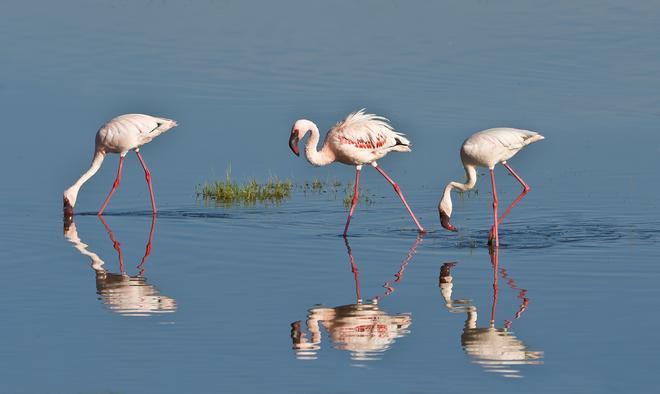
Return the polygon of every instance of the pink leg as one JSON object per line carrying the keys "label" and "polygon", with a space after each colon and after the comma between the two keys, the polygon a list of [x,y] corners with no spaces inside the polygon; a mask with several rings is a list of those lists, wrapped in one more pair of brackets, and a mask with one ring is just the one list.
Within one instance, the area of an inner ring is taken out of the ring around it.
{"label": "pink leg", "polygon": [[496,247],[491,253],[491,261],[493,269],[493,302],[491,310],[491,317],[490,324],[493,328],[495,321],[495,317],[498,298],[499,293],[498,278],[498,269],[499,263],[498,259],[499,249]]}
{"label": "pink leg", "polygon": [[355,286],[356,286],[356,290],[357,304],[362,303],[361,292],[360,293],[359,271],[357,265],[355,262],[350,245],[349,245],[347,237],[344,236],[345,245],[346,245],[349,257],[349,261],[351,265],[351,269],[354,276]]}
{"label": "pink leg", "polygon": [[355,181],[354,194],[352,199],[351,206],[348,216],[343,235],[345,237],[347,236],[347,232],[350,224],[351,219],[358,201],[359,180],[360,176],[360,167],[356,167],[356,177]]}
{"label": "pink leg", "polygon": [[490,173],[492,186],[493,202],[493,208],[494,220],[493,229],[495,241],[495,248],[499,247],[498,223],[498,200],[497,196],[495,180],[494,175],[494,169],[490,169]]}
{"label": "pink leg", "polygon": [[424,233],[425,231],[415,216],[405,199],[401,191],[399,186],[378,166],[374,166],[375,169],[393,186],[395,191],[399,196],[409,213],[416,225],[420,233]]}
{"label": "pink leg", "polygon": [[135,152],[145,172],[145,178],[148,184],[150,195],[152,207],[152,213],[155,214],[157,213],[155,202],[154,194],[151,179],[151,173],[147,167],[140,153],[136,150]]}
{"label": "pink leg", "polygon": [[152,214],[152,219],[148,242],[145,249],[145,253],[140,263],[137,267],[139,271],[138,275],[143,276],[145,271],[144,266],[147,260],[151,253],[152,247],[153,236],[155,227],[156,220],[156,216]]}
{"label": "pink leg", "polygon": [[123,166],[124,156],[120,156],[118,169],[116,178],[113,184],[113,186],[110,192],[106,198],[99,212],[98,213],[99,216],[102,215],[111,198],[115,191],[118,187],[120,185],[122,168]]}
{"label": "pink leg", "polygon": [[121,245],[119,241],[115,237],[110,227],[105,221],[101,215],[99,218],[108,233],[110,238],[113,243],[113,247],[118,253],[120,273],[123,274],[125,273],[124,268],[123,254],[121,249]]}
{"label": "pink leg", "polygon": [[[509,206],[505,211],[503,215],[498,219],[498,225],[501,224],[511,211],[526,195],[530,191],[530,187],[524,182],[520,176],[518,176],[508,163],[502,163],[509,171],[519,182],[523,187],[523,191],[519,195]],[[494,236],[494,226],[489,233],[489,244],[492,243]]]}

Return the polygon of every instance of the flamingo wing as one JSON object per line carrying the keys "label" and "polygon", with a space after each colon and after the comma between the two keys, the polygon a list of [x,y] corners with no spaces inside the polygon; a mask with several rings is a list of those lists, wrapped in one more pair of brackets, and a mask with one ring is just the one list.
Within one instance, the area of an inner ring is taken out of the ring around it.
{"label": "flamingo wing", "polygon": [[514,151],[518,151],[527,145],[544,138],[538,133],[533,131],[510,128],[494,128],[483,134],[492,141],[509,150]]}
{"label": "flamingo wing", "polygon": [[336,139],[335,142],[342,146],[349,146],[360,149],[364,149],[372,151],[377,150],[390,150],[396,146],[408,147],[411,143],[400,133],[395,131],[386,118],[373,114],[367,114],[363,108],[362,110],[349,114],[344,120],[339,122],[332,128],[328,134]]}

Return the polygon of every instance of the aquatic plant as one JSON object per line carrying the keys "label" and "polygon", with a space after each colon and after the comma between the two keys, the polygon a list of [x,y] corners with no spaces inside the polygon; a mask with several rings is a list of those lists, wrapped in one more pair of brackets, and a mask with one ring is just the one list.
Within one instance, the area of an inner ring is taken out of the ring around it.
{"label": "aquatic plant", "polygon": [[[370,195],[368,188],[359,188],[358,195],[358,202],[361,202],[368,206],[368,205],[372,205],[375,201],[373,195]],[[344,194],[343,203],[346,208],[350,208],[354,194],[354,186],[352,182],[349,182],[344,190]]]}
{"label": "aquatic plant", "polygon": [[229,206],[239,204],[250,206],[259,203],[279,203],[291,197],[293,187],[293,183],[289,180],[280,180],[279,178],[271,176],[265,183],[261,183],[254,179],[251,179],[243,183],[238,183],[231,178],[231,169],[227,169],[225,180],[221,181],[207,182],[197,188],[196,196],[208,201],[215,201],[220,204]]}

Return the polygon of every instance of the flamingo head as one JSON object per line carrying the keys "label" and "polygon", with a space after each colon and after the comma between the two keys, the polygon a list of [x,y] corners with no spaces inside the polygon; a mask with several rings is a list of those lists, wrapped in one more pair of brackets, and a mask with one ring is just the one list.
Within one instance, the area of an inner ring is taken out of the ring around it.
{"label": "flamingo head", "polygon": [[312,129],[313,125],[311,121],[304,119],[300,119],[295,122],[292,129],[289,141],[289,146],[293,153],[298,156],[300,155],[299,146],[298,148],[299,141],[303,139],[308,132]]}
{"label": "flamingo head", "polygon": [[450,218],[452,211],[452,207],[451,200],[447,199],[443,199],[440,203],[438,207],[439,216],[442,227],[450,231],[454,231],[455,232],[459,230],[455,227],[450,223]]}

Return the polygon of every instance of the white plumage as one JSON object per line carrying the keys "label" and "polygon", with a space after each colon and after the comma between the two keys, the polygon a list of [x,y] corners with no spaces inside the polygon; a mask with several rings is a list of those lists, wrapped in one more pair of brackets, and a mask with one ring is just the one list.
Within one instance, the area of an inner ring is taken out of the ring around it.
{"label": "white plumage", "polygon": [[[494,238],[496,246],[499,246],[498,225],[510,211],[530,189],[528,185],[522,180],[506,162],[527,145],[545,139],[542,135],[533,131],[511,128],[493,128],[475,133],[465,140],[461,148],[460,154],[467,178],[465,183],[455,182],[449,182],[444,190],[443,196],[438,205],[438,210],[442,226],[451,231],[457,230],[450,222],[452,211],[451,191],[455,188],[464,192],[472,189],[476,185],[477,177],[476,167],[484,167],[489,169],[491,178],[493,196],[494,224],[489,237],[489,243]],[[498,202],[493,169],[497,163],[502,163],[509,171],[523,186],[523,191],[498,220],[497,209]]]}
{"label": "white plumage", "polygon": [[78,193],[83,184],[91,178],[100,168],[107,153],[116,153],[120,155],[119,166],[116,179],[110,192],[98,214],[102,214],[112,195],[119,185],[124,157],[131,149],[135,152],[145,172],[145,176],[149,189],[153,214],[157,213],[151,180],[151,174],[139,151],[141,146],[150,142],[159,135],[177,126],[177,122],[170,119],[141,114],[126,114],[117,117],[104,124],[98,131],[96,135],[94,156],[90,168],[70,187],[64,191],[64,215],[70,219],[73,214],[73,209],[76,203]]}
{"label": "white plumage", "polygon": [[96,150],[124,155],[131,150],[137,149],[143,145],[150,142],[159,135],[169,130],[177,125],[176,121],[169,119],[140,114],[126,114],[117,117],[109,121],[98,130],[96,137]]}

